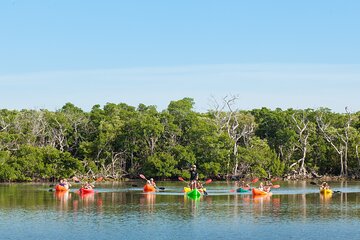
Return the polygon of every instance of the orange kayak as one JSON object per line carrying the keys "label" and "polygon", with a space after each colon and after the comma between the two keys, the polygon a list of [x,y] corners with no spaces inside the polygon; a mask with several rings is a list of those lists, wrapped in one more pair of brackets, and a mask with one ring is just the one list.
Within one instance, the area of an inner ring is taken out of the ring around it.
{"label": "orange kayak", "polygon": [[155,187],[150,184],[146,184],[143,189],[145,193],[146,192],[155,192],[156,191]]}
{"label": "orange kayak", "polygon": [[267,195],[270,193],[265,191],[264,191],[257,188],[252,188],[252,194],[255,195]]}
{"label": "orange kayak", "polygon": [[68,191],[69,189],[64,186],[62,186],[59,184],[58,183],[55,187],[55,190],[58,191]]}

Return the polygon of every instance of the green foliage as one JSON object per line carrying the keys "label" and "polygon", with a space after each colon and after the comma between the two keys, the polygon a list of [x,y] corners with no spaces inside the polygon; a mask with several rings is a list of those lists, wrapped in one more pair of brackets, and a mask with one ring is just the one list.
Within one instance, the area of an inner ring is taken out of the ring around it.
{"label": "green foliage", "polygon": [[[189,167],[196,163],[201,178],[223,176],[230,177],[236,167],[244,175],[252,174],[261,177],[280,176],[289,170],[289,166],[303,156],[299,132],[292,116],[300,121],[305,119],[308,124],[306,131],[309,135],[307,140],[305,165],[307,169],[319,170],[319,174],[339,174],[341,170],[339,153],[334,145],[346,153],[348,172],[360,175],[359,145],[360,139],[360,113],[348,114],[334,113],[324,107],[315,111],[311,109],[299,110],[289,109],[284,111],[280,109],[271,110],[266,108],[243,111],[226,112],[210,111],[206,113],[198,113],[194,111],[194,101],[191,97],[170,102],[164,111],[158,112],[155,106],[147,106],[140,103],[137,108],[123,103],[108,103],[104,106],[94,105],[90,112],[85,112],[71,103],[67,103],[60,109],[54,112],[46,110],[0,110],[0,181],[26,181],[73,176],[79,174],[111,176],[115,178],[130,177],[137,177],[139,173],[144,173],[148,176],[163,178],[189,177]],[[325,123],[328,140],[320,129],[318,121],[319,117]]]}
{"label": "green foliage", "polygon": [[147,175],[152,176],[163,178],[165,178],[178,175],[180,172],[176,167],[178,163],[174,158],[173,156],[167,153],[157,153],[152,156],[149,157],[145,164],[144,171]]}
{"label": "green foliage", "polygon": [[276,176],[282,176],[285,167],[284,165],[277,156],[275,152],[269,146],[266,141],[256,137],[255,137],[250,142],[251,148],[246,148],[242,147],[239,151],[239,155],[240,159],[242,159],[245,164],[248,164],[251,173],[259,177],[268,177],[269,175]]}

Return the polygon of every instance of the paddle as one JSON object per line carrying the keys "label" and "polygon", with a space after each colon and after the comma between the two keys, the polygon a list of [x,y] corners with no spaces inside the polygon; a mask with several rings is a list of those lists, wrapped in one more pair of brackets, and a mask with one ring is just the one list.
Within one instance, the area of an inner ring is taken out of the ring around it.
{"label": "paddle", "polygon": [[190,184],[188,182],[183,179],[183,178],[179,176],[178,179],[179,180],[184,182],[188,184]]}
{"label": "paddle", "polygon": [[[138,175],[143,179],[147,181],[150,181],[142,174]],[[155,188],[159,190],[160,189],[161,190],[165,190],[165,187],[159,187],[155,186]]]}
{"label": "paddle", "polygon": [[256,178],[252,180],[251,183],[255,183],[259,181],[259,178]]}
{"label": "paddle", "polygon": [[103,177],[100,177],[96,179],[95,182],[92,183],[99,182],[103,180]]}
{"label": "paddle", "polygon": [[[209,179],[205,181],[204,185],[207,184],[211,183],[212,181],[212,179]],[[206,197],[208,195],[207,191],[203,188],[204,194]]]}
{"label": "paddle", "polygon": [[206,180],[204,184],[208,184],[212,182],[212,179],[207,179],[209,180]]}

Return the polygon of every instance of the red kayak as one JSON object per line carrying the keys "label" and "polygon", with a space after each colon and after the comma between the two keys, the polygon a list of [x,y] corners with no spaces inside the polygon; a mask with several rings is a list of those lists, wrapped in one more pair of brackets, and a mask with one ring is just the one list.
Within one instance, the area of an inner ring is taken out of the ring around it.
{"label": "red kayak", "polygon": [[55,190],[58,191],[67,191],[70,190],[66,187],[59,184],[58,183],[55,187]]}
{"label": "red kayak", "polygon": [[155,192],[156,191],[155,187],[150,184],[146,184],[143,189],[145,193],[146,192]]}
{"label": "red kayak", "polygon": [[90,189],[80,188],[79,191],[82,195],[83,194],[94,193],[94,189]]}

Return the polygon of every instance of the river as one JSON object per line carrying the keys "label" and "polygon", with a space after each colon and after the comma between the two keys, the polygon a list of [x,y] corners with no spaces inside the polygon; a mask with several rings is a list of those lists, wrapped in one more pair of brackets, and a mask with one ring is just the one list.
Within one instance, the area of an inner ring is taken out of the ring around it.
{"label": "river", "polygon": [[77,193],[78,185],[74,185],[70,192],[62,193],[57,193],[50,190],[49,184],[0,184],[0,239],[26,239],[30,240],[49,239],[55,240],[60,239],[102,239],[106,240],[121,239],[245,239],[344,239],[360,239],[360,182],[335,182],[330,184],[337,192],[330,196],[324,196],[319,194],[317,187],[304,181],[292,182],[279,182],[281,187],[273,190],[273,195],[269,197],[254,198],[251,194],[232,192],[233,187],[232,183],[214,182],[207,186],[208,196],[204,196],[197,200],[190,199],[180,191],[185,184],[178,182],[159,182],[158,186],[166,188],[163,192],[145,194],[141,191],[143,182],[119,183],[100,183],[96,185],[96,193],[87,195],[81,195]]}

